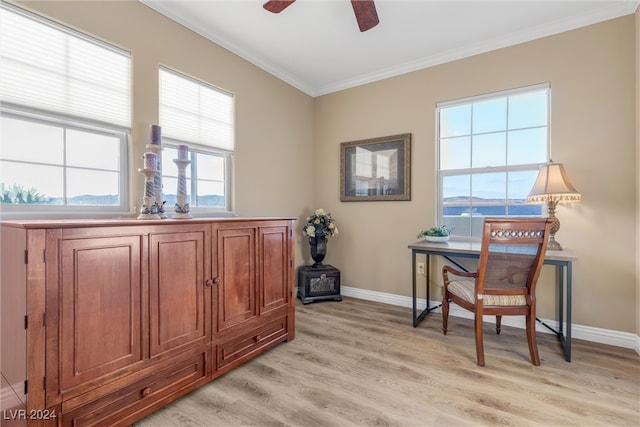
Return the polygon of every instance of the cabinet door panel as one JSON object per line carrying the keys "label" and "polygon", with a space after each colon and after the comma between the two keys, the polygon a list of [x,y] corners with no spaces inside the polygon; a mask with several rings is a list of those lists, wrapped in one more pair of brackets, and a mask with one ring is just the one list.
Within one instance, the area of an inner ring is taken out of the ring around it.
{"label": "cabinet door panel", "polygon": [[141,331],[142,316],[141,311],[141,236],[120,236],[69,240],[62,241],[61,247],[60,324],[61,359],[60,366],[60,388],[62,392],[70,388],[142,360]]}
{"label": "cabinet door panel", "polygon": [[260,269],[259,273],[260,287],[260,313],[263,314],[270,311],[287,305],[289,300],[290,294],[288,275],[289,269],[289,255],[288,250],[289,244],[288,240],[289,228],[281,226],[279,227],[261,227],[259,230],[259,249]]}
{"label": "cabinet door panel", "polygon": [[256,302],[255,246],[255,234],[256,230],[253,226],[244,228],[219,229],[217,233],[217,273],[220,280],[218,286],[218,330],[220,331],[241,323],[257,315]]}
{"label": "cabinet door panel", "polygon": [[204,284],[205,238],[205,231],[200,232],[182,232],[150,235],[150,310],[151,314],[150,329],[150,354],[152,358],[164,352],[180,347],[205,344],[208,333],[208,328],[204,321],[209,317],[210,293]]}

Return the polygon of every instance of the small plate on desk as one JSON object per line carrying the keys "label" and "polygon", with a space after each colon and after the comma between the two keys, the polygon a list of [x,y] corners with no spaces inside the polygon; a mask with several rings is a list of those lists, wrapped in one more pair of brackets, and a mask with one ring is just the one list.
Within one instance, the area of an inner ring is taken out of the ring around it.
{"label": "small plate on desk", "polygon": [[431,242],[448,242],[449,238],[449,236],[429,236],[425,235],[424,237],[426,241]]}

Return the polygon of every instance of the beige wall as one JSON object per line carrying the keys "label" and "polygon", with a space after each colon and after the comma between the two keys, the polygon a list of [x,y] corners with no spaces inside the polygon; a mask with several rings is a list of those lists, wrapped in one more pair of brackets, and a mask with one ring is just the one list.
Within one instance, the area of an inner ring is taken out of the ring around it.
{"label": "beige wall", "polygon": [[[41,2],[27,1],[15,3],[128,50],[132,53],[133,67],[132,151],[133,203],[140,205],[143,191],[143,177],[136,171],[141,165],[140,157],[149,138],[149,126],[158,123],[158,65],[164,65],[234,93],[236,101],[236,136],[234,206],[237,213],[243,216],[305,216],[313,207],[313,173],[316,163],[312,161],[313,137],[313,99],[255,66],[136,1],[45,1]],[[301,245],[299,241],[297,259],[301,259]]]}
{"label": "beige wall", "polygon": [[[574,322],[583,325],[636,333],[640,330],[640,319],[635,323],[639,302],[636,238],[639,226],[635,175],[640,163],[640,155],[633,156],[640,130],[636,130],[636,68],[638,14],[416,72],[313,99],[245,61],[135,1],[34,2],[22,0],[22,5],[133,52],[133,157],[137,161],[147,141],[149,126],[158,122],[157,91],[157,68],[161,63],[236,94],[235,211],[242,215],[282,215],[303,217],[319,206],[334,214],[342,234],[330,240],[327,261],[341,268],[343,285],[406,296],[410,295],[410,254],[407,247],[419,229],[435,224],[435,130],[434,109],[436,102],[549,81],[552,87],[552,157],[565,165],[574,185],[583,193],[583,203],[561,206],[557,213],[563,224],[557,239],[581,257],[574,270]],[[404,202],[341,203],[339,199],[339,142],[412,132],[412,201]],[[553,317],[552,271],[544,271],[540,288],[541,313]],[[309,262],[308,246],[298,233],[297,264]],[[137,204],[142,195],[142,178],[134,173],[133,199]],[[604,231],[613,231],[613,237],[604,237]]]}
{"label": "beige wall", "polygon": [[640,7],[636,10],[635,17],[635,29],[636,69],[636,232],[636,321],[636,335],[640,336],[640,119],[638,118],[640,115]]}
{"label": "beige wall", "polygon": [[[443,101],[544,82],[551,83],[551,153],[554,161],[563,162],[574,185],[583,195],[582,203],[559,206],[557,214],[563,224],[556,238],[580,257],[574,268],[573,321],[578,324],[627,332],[636,332],[636,224],[635,151],[635,25],[633,15],[622,18],[392,78],[317,98],[315,104],[315,157],[325,171],[316,180],[317,204],[332,212],[342,233],[330,242],[327,261],[342,270],[342,284],[348,286],[410,297],[411,270],[409,244],[419,230],[434,225],[436,216],[435,131],[435,103]],[[403,133],[412,132],[412,200],[407,202],[373,202],[341,203],[339,199],[339,180],[340,142]],[[539,314],[554,318],[553,267],[546,267],[539,288]]]}

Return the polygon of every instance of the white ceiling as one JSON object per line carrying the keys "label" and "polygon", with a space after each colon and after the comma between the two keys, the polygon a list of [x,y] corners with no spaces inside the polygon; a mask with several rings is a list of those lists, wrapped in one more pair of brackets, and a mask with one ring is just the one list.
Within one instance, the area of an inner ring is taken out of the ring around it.
{"label": "white ceiling", "polygon": [[360,33],[356,22],[350,0],[298,0],[279,14],[273,14],[263,9],[262,4],[267,0],[138,0],[146,5],[231,51],[311,96],[318,96],[412,71],[634,13],[640,0],[506,0],[498,1],[476,0],[375,0],[380,23],[371,30]]}

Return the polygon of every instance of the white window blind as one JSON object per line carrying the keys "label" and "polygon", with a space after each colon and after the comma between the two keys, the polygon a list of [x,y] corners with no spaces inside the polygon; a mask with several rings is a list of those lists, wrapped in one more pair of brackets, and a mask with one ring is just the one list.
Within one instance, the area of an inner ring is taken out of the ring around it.
{"label": "white window blind", "polygon": [[75,118],[79,117],[130,129],[131,103],[130,53],[2,2],[0,9],[0,94],[2,102],[21,107],[54,113]]}
{"label": "white window blind", "polygon": [[233,96],[226,92],[165,68],[160,68],[160,120],[163,136],[179,140],[230,151],[234,150],[233,125]]}

